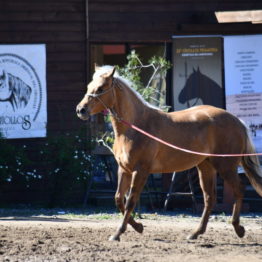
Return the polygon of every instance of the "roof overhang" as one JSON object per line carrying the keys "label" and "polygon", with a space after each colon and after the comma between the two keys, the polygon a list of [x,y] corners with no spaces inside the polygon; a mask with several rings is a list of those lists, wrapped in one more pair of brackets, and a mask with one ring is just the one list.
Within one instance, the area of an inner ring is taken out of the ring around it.
{"label": "roof overhang", "polygon": [[233,23],[246,22],[250,22],[253,24],[258,24],[262,23],[262,10],[247,10],[243,11],[221,11],[215,12],[216,17],[219,23]]}

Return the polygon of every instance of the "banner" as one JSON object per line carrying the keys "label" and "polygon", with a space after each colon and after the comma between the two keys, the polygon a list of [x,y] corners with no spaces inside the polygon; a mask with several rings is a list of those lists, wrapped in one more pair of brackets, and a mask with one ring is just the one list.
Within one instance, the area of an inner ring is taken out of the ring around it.
{"label": "banner", "polygon": [[262,152],[262,74],[262,35],[250,35],[248,36],[224,36],[224,51],[225,75],[226,109],[233,114],[244,121],[250,129],[254,143],[258,152]]}
{"label": "banner", "polygon": [[41,44],[35,45],[0,45],[0,134],[6,138],[22,138],[45,137],[46,135],[47,114],[46,91],[46,52],[45,45]]}
{"label": "banner", "polygon": [[205,37],[173,37],[173,92],[174,110],[180,110],[185,109],[196,105],[205,104],[213,105],[219,107],[224,107],[224,90],[222,86],[222,38],[209,36]]}

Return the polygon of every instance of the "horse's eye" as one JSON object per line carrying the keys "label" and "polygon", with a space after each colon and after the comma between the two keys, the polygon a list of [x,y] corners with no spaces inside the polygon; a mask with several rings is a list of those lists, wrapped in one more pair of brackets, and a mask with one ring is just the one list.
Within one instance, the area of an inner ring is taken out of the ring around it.
{"label": "horse's eye", "polygon": [[103,90],[102,86],[101,88],[100,86],[97,90],[97,93],[101,93]]}

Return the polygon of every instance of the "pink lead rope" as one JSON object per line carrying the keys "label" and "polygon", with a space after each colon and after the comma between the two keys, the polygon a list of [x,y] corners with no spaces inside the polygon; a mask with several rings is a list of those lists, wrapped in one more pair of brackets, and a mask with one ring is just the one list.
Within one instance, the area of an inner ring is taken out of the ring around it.
{"label": "pink lead rope", "polygon": [[204,156],[219,157],[232,157],[251,156],[257,156],[262,155],[262,153],[257,153],[239,154],[217,154],[205,153],[194,151],[189,150],[181,147],[176,146],[165,141],[148,133],[145,131],[134,125],[129,123],[122,119],[120,119],[121,122],[127,126],[155,140],[172,148],[188,153]]}

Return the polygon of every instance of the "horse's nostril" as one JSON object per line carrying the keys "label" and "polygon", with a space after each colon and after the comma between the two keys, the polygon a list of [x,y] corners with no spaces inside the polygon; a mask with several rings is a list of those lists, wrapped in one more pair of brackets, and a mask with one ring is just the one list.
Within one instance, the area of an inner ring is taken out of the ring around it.
{"label": "horse's nostril", "polygon": [[86,113],[86,109],[85,108],[81,108],[79,111],[80,114],[82,115]]}

